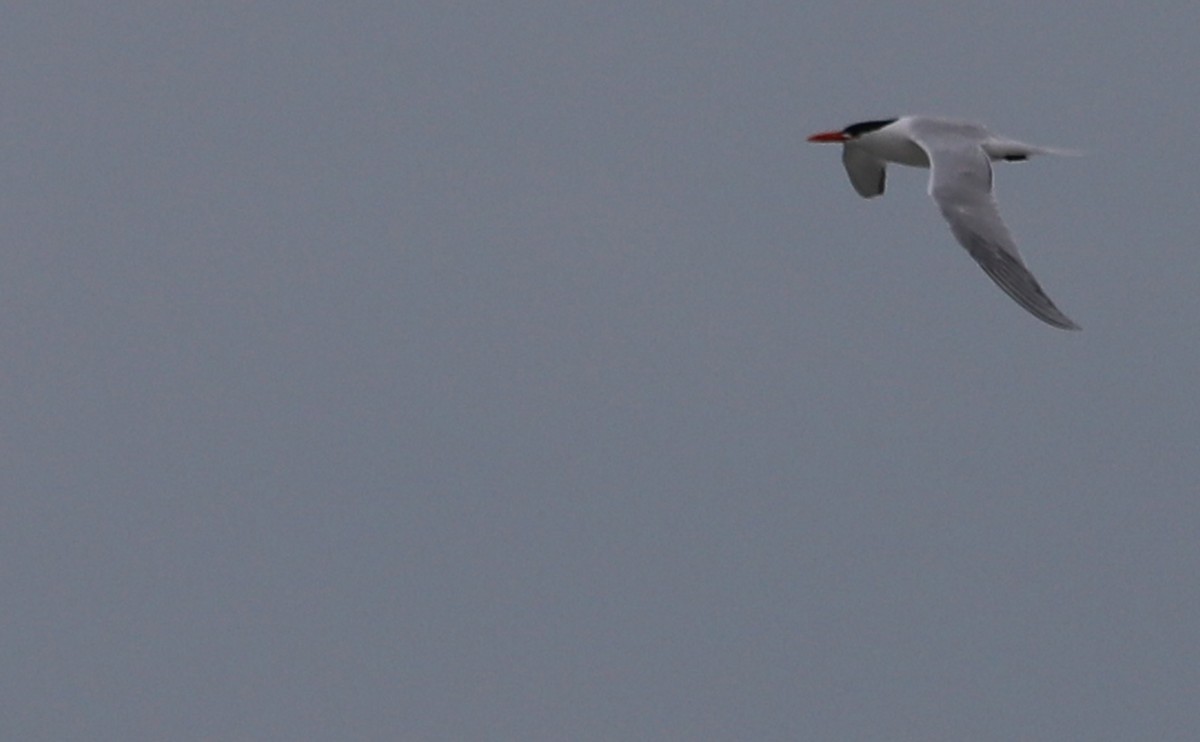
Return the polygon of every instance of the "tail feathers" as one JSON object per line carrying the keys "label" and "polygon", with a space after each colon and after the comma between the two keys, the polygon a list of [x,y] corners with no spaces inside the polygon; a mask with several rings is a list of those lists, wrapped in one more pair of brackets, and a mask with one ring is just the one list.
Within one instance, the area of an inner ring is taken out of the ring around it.
{"label": "tail feathers", "polygon": [[1016,161],[1022,161],[1038,155],[1077,156],[1084,155],[1080,151],[1032,145],[1012,140],[992,140],[983,145],[990,158],[995,160]]}

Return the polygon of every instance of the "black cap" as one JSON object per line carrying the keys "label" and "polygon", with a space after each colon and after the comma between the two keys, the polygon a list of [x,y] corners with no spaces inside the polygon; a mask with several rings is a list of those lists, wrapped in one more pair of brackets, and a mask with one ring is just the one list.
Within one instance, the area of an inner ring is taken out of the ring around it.
{"label": "black cap", "polygon": [[875,120],[867,121],[853,124],[843,129],[843,133],[852,138],[858,137],[870,132],[875,131],[896,122],[899,118],[890,118],[892,119]]}

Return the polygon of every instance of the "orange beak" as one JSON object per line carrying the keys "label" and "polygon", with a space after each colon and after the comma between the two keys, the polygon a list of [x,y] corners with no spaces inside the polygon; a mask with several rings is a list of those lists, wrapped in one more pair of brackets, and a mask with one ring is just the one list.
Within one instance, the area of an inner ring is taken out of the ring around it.
{"label": "orange beak", "polygon": [[841,131],[829,131],[815,134],[807,138],[807,142],[824,143],[841,143],[846,141],[850,138]]}

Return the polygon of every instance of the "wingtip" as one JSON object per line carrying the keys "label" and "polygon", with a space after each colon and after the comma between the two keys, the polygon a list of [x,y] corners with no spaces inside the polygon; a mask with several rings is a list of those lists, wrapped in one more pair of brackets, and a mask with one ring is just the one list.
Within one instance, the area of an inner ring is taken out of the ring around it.
{"label": "wingtip", "polygon": [[1039,297],[1045,300],[1046,304],[1035,303],[1026,296],[1022,295],[1018,296],[1001,284],[1001,288],[1005,288],[1006,292],[1033,316],[1046,324],[1055,328],[1071,331],[1081,331],[1082,327],[1069,318],[1048,300],[1044,293],[1039,291]]}
{"label": "wingtip", "polygon": [[1021,302],[1018,302],[1034,316],[1049,325],[1056,328],[1071,331],[1082,331],[1082,327],[1073,321],[1051,304],[1054,310],[1053,313],[1046,312],[1046,308],[1041,308],[1035,309]]}

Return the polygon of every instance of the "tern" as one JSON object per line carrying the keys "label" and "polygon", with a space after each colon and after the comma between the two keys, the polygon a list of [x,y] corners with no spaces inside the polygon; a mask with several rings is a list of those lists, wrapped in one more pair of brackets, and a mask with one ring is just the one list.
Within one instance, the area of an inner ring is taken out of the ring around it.
{"label": "tern", "polygon": [[808,137],[809,142],[843,144],[842,160],[853,188],[864,198],[873,198],[884,193],[887,162],[930,169],[928,192],[939,208],[955,238],[1003,291],[1037,318],[1057,328],[1076,330],[1081,328],[1056,307],[1024,263],[1010,233],[1001,218],[992,191],[992,161],[1024,161],[1035,155],[1072,153],[997,137],[977,123],[914,116],[858,122],[841,130],[822,132]]}

